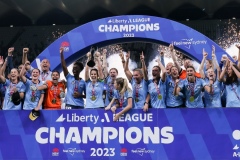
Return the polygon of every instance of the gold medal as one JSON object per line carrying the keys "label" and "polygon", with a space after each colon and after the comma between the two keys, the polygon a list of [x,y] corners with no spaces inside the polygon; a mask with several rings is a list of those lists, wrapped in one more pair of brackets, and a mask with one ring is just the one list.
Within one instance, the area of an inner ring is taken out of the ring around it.
{"label": "gold medal", "polygon": [[53,99],[52,102],[52,104],[56,104],[56,99]]}
{"label": "gold medal", "polygon": [[189,98],[190,102],[193,102],[194,100],[194,96],[192,96]]}
{"label": "gold medal", "polygon": [[96,99],[95,95],[94,97],[93,95],[91,98],[92,101],[95,101]]}
{"label": "gold medal", "polygon": [[159,101],[160,100],[162,99],[162,95],[160,93],[158,96]]}
{"label": "gold medal", "polygon": [[64,98],[65,97],[65,93],[62,91],[61,90],[60,97],[60,98]]}
{"label": "gold medal", "polygon": [[135,98],[135,101],[138,102],[140,100],[137,98]]}

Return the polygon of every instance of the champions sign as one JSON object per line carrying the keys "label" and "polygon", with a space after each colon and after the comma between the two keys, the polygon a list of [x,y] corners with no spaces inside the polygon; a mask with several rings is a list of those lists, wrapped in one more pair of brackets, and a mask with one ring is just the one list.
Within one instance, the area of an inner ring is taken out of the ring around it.
{"label": "champions sign", "polygon": [[0,118],[1,122],[0,129],[0,159],[98,159],[145,159],[149,160],[172,159],[235,159],[239,158],[240,148],[240,128],[237,122],[240,122],[240,110],[234,109],[208,108],[210,109],[151,109],[146,114],[142,110],[134,109],[122,116],[118,122],[112,122],[114,115],[109,111],[107,112],[101,109],[77,110],[41,111],[41,116],[34,121],[29,120],[28,116],[30,111],[4,111],[0,112]]}
{"label": "champions sign", "polygon": [[49,59],[51,64],[51,69],[61,71],[62,69],[60,62],[60,57],[58,53],[60,46],[64,47],[65,53],[66,51],[65,57],[67,65],[69,65],[79,58],[83,56],[90,50],[91,46],[101,47],[113,44],[130,42],[139,41],[168,44],[173,43],[176,48],[177,49],[198,62],[200,62],[202,58],[202,53],[203,47],[207,53],[211,53],[212,45],[214,45],[216,50],[216,58],[220,61],[222,54],[228,54],[214,42],[210,39],[202,34],[189,27],[179,23],[171,20],[158,17],[149,16],[141,15],[127,15],[123,16],[110,17],[97,20],[88,23],[78,27],[70,31],[55,41],[40,54],[32,64],[33,68],[37,66],[37,62],[45,58]]}
{"label": "champions sign", "polygon": [[102,32],[137,32],[154,31],[158,31],[160,28],[159,23],[154,23],[156,24],[141,24],[137,25],[139,24],[133,25],[132,24],[126,25],[100,25],[99,27],[99,31]]}

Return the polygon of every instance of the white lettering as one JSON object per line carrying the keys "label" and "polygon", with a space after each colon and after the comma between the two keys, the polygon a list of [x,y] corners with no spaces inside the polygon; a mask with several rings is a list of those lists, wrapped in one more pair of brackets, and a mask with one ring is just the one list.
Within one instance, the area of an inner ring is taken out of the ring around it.
{"label": "white lettering", "polygon": [[153,120],[152,113],[136,113],[132,114],[126,113],[128,114],[123,115],[125,114],[122,114],[118,121],[120,122],[124,122],[128,121],[132,122],[130,121],[136,122],[140,122],[138,121],[145,122],[145,121],[152,122]]}
{"label": "white lettering", "polygon": [[66,119],[67,122],[93,122],[93,124],[96,124],[98,122],[99,118],[99,116],[95,116],[91,114],[90,115],[82,116],[84,115],[80,116],[75,113],[71,114],[67,114]]}
{"label": "white lettering", "polygon": [[174,140],[173,131],[173,127],[167,126],[162,128],[156,127],[152,128],[148,127],[144,127],[140,129],[139,127],[130,127],[126,129],[123,127],[116,128],[112,127],[82,127],[80,132],[78,127],[70,127],[66,130],[63,126],[58,128],[59,132],[57,132],[55,127],[46,128],[48,127],[42,127],[37,130],[35,134],[35,138],[38,143],[43,144],[48,144],[46,143],[54,144],[58,138],[60,144],[65,144],[74,143],[79,144],[81,143],[86,144],[89,142],[95,142],[98,144],[102,143],[107,144],[112,140],[118,139],[120,144],[124,144],[126,139],[127,143],[136,144],[141,141],[145,144],[151,143],[155,144],[159,143],[168,144],[172,143]]}
{"label": "white lettering", "polygon": [[[142,133],[140,129],[136,127],[133,127],[129,128],[126,132],[126,138],[129,143],[134,144],[139,143],[142,138]],[[135,131],[136,137],[134,138],[132,138],[132,133],[134,133]]]}
{"label": "white lettering", "polygon": [[98,29],[100,33],[101,32],[137,32],[154,31],[159,31],[160,29],[159,23],[146,23],[142,24],[113,24],[103,25],[99,25]]}
{"label": "white lettering", "polygon": [[68,143],[68,144],[72,142],[81,143],[81,140],[78,128],[76,127],[73,127],[69,128],[69,129],[66,139],[66,143]]}
{"label": "white lettering", "polygon": [[103,30],[104,26],[105,25],[100,25],[98,28],[100,32],[104,32],[104,28]]}
{"label": "white lettering", "polygon": [[161,136],[162,134],[161,142],[165,144],[169,144],[173,142],[174,138],[174,137],[172,133],[173,132],[173,128],[171,127],[163,127],[161,130]]}
{"label": "white lettering", "polygon": [[[103,139],[103,143],[107,144],[109,140],[117,138],[118,134],[118,132],[115,128],[111,127],[105,127],[103,131],[103,136],[104,134]],[[111,135],[108,133],[113,133]]]}
{"label": "white lettering", "polygon": [[36,139],[38,143],[43,144],[44,144],[48,143],[48,138],[42,138],[42,133],[45,133],[43,132],[48,133],[49,132],[49,128],[45,127],[41,127],[43,128],[40,128],[36,131],[35,138]]}
{"label": "white lettering", "polygon": [[196,41],[192,38],[190,39],[183,39],[180,41],[173,41],[173,43],[175,46],[179,46],[183,45],[187,48],[190,49],[190,46],[193,45],[198,45],[207,44],[207,41],[205,40],[196,40]]}
{"label": "white lettering", "polygon": [[142,132],[147,133],[148,133],[147,135],[143,137],[143,141],[145,144],[149,144],[149,139],[150,139],[152,143],[156,144],[160,143],[160,139],[159,134],[160,136],[160,131],[158,127],[154,127],[154,132],[151,131],[153,130],[149,127],[144,127],[143,129],[145,130]]}
{"label": "white lettering", "polygon": [[160,30],[160,28],[159,23],[154,23],[154,29],[152,30]]}
{"label": "white lettering", "polygon": [[59,131],[60,129],[59,133],[56,132],[54,127],[50,127],[50,143],[55,143],[55,137],[58,138],[59,138],[59,143],[64,143],[65,138],[66,137],[61,135],[65,135],[65,128],[64,127],[60,127]]}
{"label": "white lettering", "polygon": [[102,129],[99,127],[94,127],[92,132],[90,127],[83,127],[83,133],[82,138],[83,136],[82,142],[84,143],[88,143],[88,138],[90,141],[94,141],[94,139],[96,139],[96,143],[100,144],[101,142]]}

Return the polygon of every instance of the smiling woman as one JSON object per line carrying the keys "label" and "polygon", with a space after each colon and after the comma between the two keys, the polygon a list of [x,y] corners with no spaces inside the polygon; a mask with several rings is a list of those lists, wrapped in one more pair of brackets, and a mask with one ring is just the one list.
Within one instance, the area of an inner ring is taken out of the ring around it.
{"label": "smiling woman", "polygon": [[[95,60],[97,60],[97,68],[99,69],[94,68],[90,69],[90,78],[89,75],[89,67],[86,63],[85,69],[85,73],[86,89],[86,107],[84,108],[90,109],[88,108],[95,109],[100,108],[104,108],[104,102],[102,97],[104,89],[104,82],[102,81],[104,77],[102,71],[103,70],[100,61],[100,57],[99,57]],[[87,61],[88,63],[91,59],[91,57],[89,56]]]}
{"label": "smiling woman", "polygon": [[[44,91],[37,91],[33,89],[37,87],[38,86],[43,85],[43,82],[39,81],[40,71],[39,69],[33,69],[31,75],[32,80],[27,79],[25,76],[26,71],[25,67],[22,67],[22,69],[20,73],[20,76],[22,81],[25,85],[26,87],[24,101],[23,109],[26,110],[31,110],[33,109],[38,110],[42,109],[42,104],[44,96]],[[29,65],[29,61],[28,63],[27,61],[24,66],[27,66]]]}
{"label": "smiling woman", "polygon": [[46,81],[43,85],[39,86],[33,88],[33,91],[44,90],[45,90],[45,95],[46,97],[44,103],[44,109],[61,109],[61,98],[64,98],[65,96],[65,84],[63,82],[59,82],[60,75],[58,71],[53,71],[51,77],[52,77],[52,81]]}
{"label": "smiling woman", "polygon": [[[4,61],[1,57],[1,64],[3,64],[3,65],[0,70],[0,82],[3,83],[3,87],[7,88],[6,89],[4,99],[3,110],[21,110],[22,108],[22,104],[21,99],[25,98],[24,97],[25,87],[23,83],[23,82],[20,81],[19,74],[18,70],[15,68],[11,69],[9,79],[6,79],[3,73],[4,73],[7,65],[7,58],[5,62]],[[12,57],[12,53],[14,50],[14,48],[12,47],[8,49],[8,56],[11,57]]]}

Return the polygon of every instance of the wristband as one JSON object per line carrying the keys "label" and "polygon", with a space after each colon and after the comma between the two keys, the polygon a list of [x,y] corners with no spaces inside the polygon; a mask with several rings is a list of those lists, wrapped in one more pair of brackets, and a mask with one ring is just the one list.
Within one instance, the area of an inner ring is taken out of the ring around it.
{"label": "wristband", "polygon": [[144,102],[144,106],[146,104],[150,104],[148,102]]}

